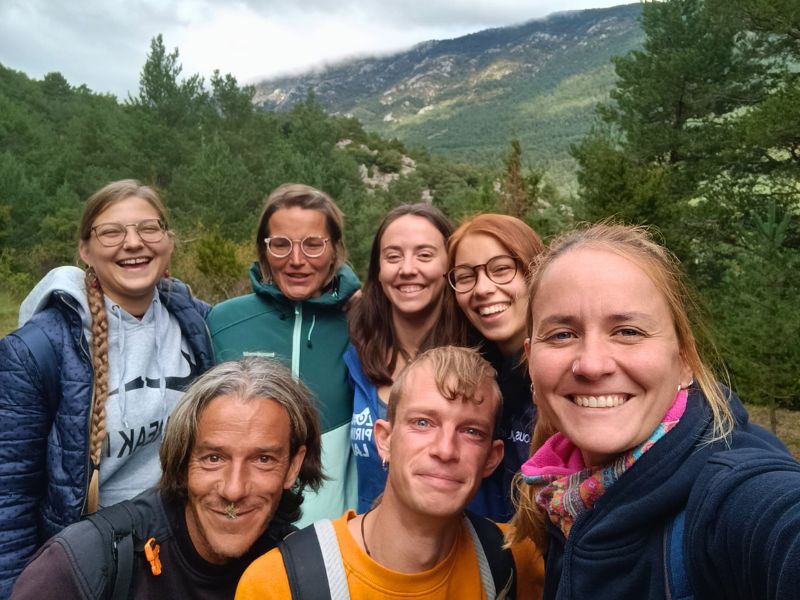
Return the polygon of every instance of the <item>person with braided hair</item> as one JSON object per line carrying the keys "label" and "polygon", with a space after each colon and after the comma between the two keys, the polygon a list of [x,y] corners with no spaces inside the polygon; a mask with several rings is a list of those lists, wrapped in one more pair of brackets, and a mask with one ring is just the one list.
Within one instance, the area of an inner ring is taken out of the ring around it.
{"label": "person with braided hair", "polygon": [[133,180],[120,180],[107,185],[88,198],[80,223],[78,250],[87,270],[66,266],[53,269],[39,282],[20,307],[20,328],[0,341],[0,599],[7,598],[15,579],[37,548],[55,533],[89,513],[134,496],[155,484],[160,476],[158,453],[165,421],[190,382],[213,364],[213,352],[205,320],[210,306],[192,297],[187,285],[167,275],[175,236],[169,229],[165,208],[154,190]]}

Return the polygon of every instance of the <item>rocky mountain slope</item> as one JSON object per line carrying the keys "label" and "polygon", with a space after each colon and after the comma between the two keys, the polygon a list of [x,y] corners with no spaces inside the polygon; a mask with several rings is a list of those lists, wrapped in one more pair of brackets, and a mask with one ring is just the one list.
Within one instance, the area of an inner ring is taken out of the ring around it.
{"label": "rocky mountain slope", "polygon": [[615,78],[610,58],[640,46],[642,35],[638,20],[641,10],[639,3],[608,8],[561,13],[515,26],[487,30],[451,40],[425,42],[396,55],[347,61],[316,72],[266,81],[257,86],[256,102],[265,109],[285,110],[304,98],[310,88],[326,111],[358,118],[370,130],[465,161],[496,162],[507,152],[510,139],[520,139],[527,163],[546,168],[554,181],[570,184],[575,176],[567,149],[590,128],[596,103],[606,98]]}

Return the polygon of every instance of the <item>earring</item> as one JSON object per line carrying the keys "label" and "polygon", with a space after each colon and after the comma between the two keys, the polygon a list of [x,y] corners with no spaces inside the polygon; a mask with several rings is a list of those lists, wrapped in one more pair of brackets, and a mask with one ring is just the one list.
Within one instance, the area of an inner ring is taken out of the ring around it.
{"label": "earring", "polygon": [[163,278],[167,279],[171,276],[170,275],[169,269],[165,269],[162,276]]}
{"label": "earring", "polygon": [[382,468],[384,471],[388,471],[388,464],[385,458],[383,458],[381,464]]}
{"label": "earring", "polygon": [[86,278],[91,288],[96,289],[98,288],[98,282],[96,274],[92,266],[88,265],[85,270]]}

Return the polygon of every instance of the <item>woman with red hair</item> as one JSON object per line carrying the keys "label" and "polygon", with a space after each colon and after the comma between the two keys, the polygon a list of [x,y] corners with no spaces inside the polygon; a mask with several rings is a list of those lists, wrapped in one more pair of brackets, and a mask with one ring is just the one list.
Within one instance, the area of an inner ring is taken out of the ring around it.
{"label": "woman with red hair", "polygon": [[485,479],[470,509],[498,521],[508,521],[513,513],[510,491],[513,478],[529,454],[531,433],[536,415],[536,409],[531,400],[530,379],[522,362],[528,308],[527,293],[527,272],[529,264],[544,248],[539,236],[524,222],[514,217],[497,214],[480,214],[466,221],[454,232],[449,241],[448,252],[451,268],[448,273],[448,280],[454,291],[458,305],[482,338],[482,352],[496,369],[503,398],[503,412],[500,432],[505,445],[504,460],[492,475]]}

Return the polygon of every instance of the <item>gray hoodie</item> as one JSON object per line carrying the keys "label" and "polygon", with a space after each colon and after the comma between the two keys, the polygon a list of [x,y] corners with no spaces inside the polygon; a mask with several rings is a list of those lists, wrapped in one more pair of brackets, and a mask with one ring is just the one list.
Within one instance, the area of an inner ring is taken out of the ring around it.
{"label": "gray hoodie", "polygon": [[[106,297],[105,305],[108,322],[109,395],[106,405],[106,429],[108,436],[104,445],[100,469],[100,505],[107,506],[132,497],[155,484],[160,476],[158,453],[166,420],[183,392],[183,384],[191,374],[191,365],[196,361],[182,336],[178,322],[162,304],[154,289],[153,301],[140,321]],[[68,294],[81,317],[84,335],[91,341],[91,321],[85,289],[84,272],[75,267],[59,267],[49,272],[37,285],[23,302],[20,309],[20,326],[46,306],[52,294],[57,291]]]}

